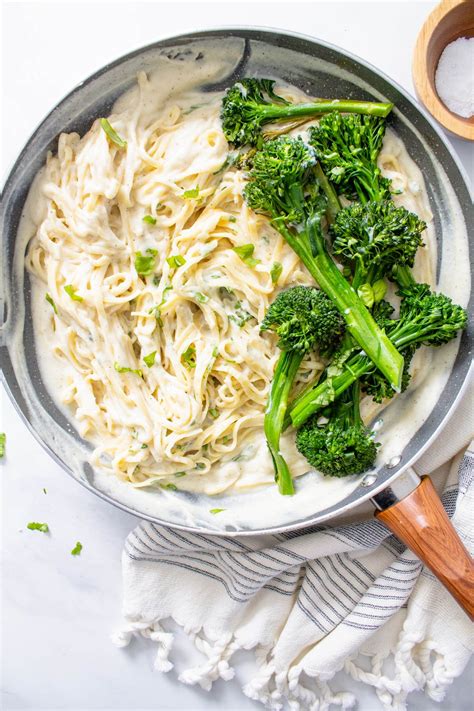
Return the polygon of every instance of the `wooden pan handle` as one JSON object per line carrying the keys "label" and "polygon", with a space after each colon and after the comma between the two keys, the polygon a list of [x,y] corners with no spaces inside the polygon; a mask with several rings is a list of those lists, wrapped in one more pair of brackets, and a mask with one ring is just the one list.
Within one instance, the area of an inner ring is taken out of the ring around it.
{"label": "wooden pan handle", "polygon": [[429,477],[423,477],[418,487],[400,501],[386,509],[375,514],[378,519],[384,522],[391,531],[416,554],[444,585],[470,617],[474,620],[474,562],[458,536],[444,509],[441,501]]}

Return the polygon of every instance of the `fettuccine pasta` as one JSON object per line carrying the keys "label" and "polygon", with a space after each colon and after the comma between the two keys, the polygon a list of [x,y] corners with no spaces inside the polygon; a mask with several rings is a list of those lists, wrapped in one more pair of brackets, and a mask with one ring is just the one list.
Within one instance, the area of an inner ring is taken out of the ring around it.
{"label": "fettuccine pasta", "polygon": [[[57,154],[50,155],[41,177],[37,229],[27,251],[27,268],[43,288],[44,309],[49,309],[48,342],[58,369],[64,368],[60,398],[71,410],[80,435],[94,443],[92,462],[136,486],[158,485],[196,489],[196,481],[220,479],[214,490],[225,490],[235,479],[237,469],[225,469],[226,463],[252,459],[252,447],[264,445],[262,429],[265,405],[278,352],[274,335],[259,332],[259,325],[277,292],[288,285],[313,283],[303,265],[266,218],[252,213],[242,196],[246,173],[232,166],[219,118],[221,94],[203,95],[193,91],[170,99],[157,111],[148,110],[152,87],[145,74],[140,74],[134,102],[123,103],[104,123],[97,119],[84,137],[74,133],[60,135]],[[392,147],[379,158],[385,172],[404,188],[404,195],[421,215],[417,195]],[[325,367],[315,352],[302,363],[295,387],[301,387]],[[261,479],[270,481],[274,474],[267,450],[258,460]],[[292,449],[294,473],[303,474],[309,467]],[[285,89],[286,96],[299,97],[297,90]]]}

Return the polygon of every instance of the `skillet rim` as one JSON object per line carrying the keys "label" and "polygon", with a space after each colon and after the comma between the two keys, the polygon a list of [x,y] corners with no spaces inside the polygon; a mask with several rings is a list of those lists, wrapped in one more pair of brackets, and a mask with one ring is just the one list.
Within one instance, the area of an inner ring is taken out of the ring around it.
{"label": "skillet rim", "polygon": [[[463,188],[471,195],[470,183],[463,165],[441,129],[423,106],[406,90],[382,71],[358,56],[336,45],[306,34],[264,26],[231,25],[200,30],[171,35],[131,51],[106,64],[79,83],[52,108],[31,134],[10,170],[0,196],[0,204],[2,217],[10,189],[23,159],[38,133],[58,108],[64,105],[85,87],[106,73],[131,59],[152,50],[201,39],[237,37],[248,40],[267,41],[274,46],[274,39],[279,38],[325,48],[361,65],[400,93],[427,122],[445,148],[459,174]],[[9,398],[30,432],[45,450],[70,477],[105,501],[138,518],[179,530],[229,538],[296,531],[346,514],[387,488],[424,453],[448,422],[468,387],[471,375],[474,370],[473,366],[467,368],[462,381],[452,384],[457,394],[439,423],[428,436],[421,447],[398,469],[365,492],[359,487],[353,490],[346,499],[353,496],[354,500],[341,505],[336,504],[302,521],[267,528],[238,530],[219,530],[165,521],[156,516],[139,512],[92,485],[89,481],[76,476],[72,470],[37,433],[14,395],[4,365],[10,372],[14,385],[19,388],[5,340],[8,335],[8,319],[0,331],[1,339],[0,352],[1,378]],[[471,265],[471,292],[468,307],[472,311],[472,269]],[[304,55],[301,47],[285,46]],[[439,408],[439,401],[431,412]],[[474,246],[471,241],[470,248],[471,253]]]}

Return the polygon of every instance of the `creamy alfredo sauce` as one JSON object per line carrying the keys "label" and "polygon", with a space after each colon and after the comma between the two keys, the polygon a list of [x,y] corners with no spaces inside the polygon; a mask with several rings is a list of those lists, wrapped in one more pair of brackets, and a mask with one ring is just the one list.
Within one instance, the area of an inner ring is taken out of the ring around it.
{"label": "creamy alfredo sauce", "polygon": [[[220,170],[228,151],[219,123],[220,94],[202,94],[198,88],[205,78],[194,64],[192,72],[165,62],[153,76],[140,75],[137,86],[118,100],[109,121],[128,144],[125,153],[109,142],[96,121],[87,136],[62,135],[58,157],[52,157],[32,185],[20,230],[20,244],[30,241],[26,263],[32,273],[34,325],[42,376],[57,404],[95,448],[91,460],[97,472],[113,473],[133,487],[173,484],[184,490],[214,494],[229,491],[247,491],[273,482],[273,469],[263,436],[263,412],[277,352],[273,335],[259,335],[258,324],[279,289],[312,281],[291,250],[262,217],[249,212],[241,196],[245,176],[237,170]],[[408,392],[390,402],[379,422],[379,465],[401,452],[438,399],[448,377],[458,344],[454,343],[442,348],[443,356],[421,348],[413,362],[413,380]],[[419,214],[429,225],[415,266],[416,277],[433,285],[436,247],[423,177],[394,133],[388,130],[380,157],[382,171],[401,192],[394,201]],[[330,480],[319,477],[318,499],[299,507],[302,515],[336,503],[357,485],[358,479]],[[134,254],[156,249],[157,283],[139,279],[133,265]],[[282,449],[296,477],[308,471],[308,463],[296,452],[292,433],[283,438]],[[439,286],[462,304],[466,297],[466,283],[447,284],[447,276],[442,270]],[[254,242],[257,265],[248,266],[231,248]],[[302,384],[324,366],[314,354],[301,368]],[[372,420],[380,411],[366,398],[361,407],[366,420]],[[273,286],[269,271],[276,260],[284,266],[277,286]],[[463,260],[461,238],[452,249],[452,260]],[[280,85],[286,96],[297,99],[304,96],[294,88]],[[181,255],[186,264],[171,267],[166,257]],[[181,356],[190,351],[196,367],[187,368]],[[53,298],[58,314],[45,306],[45,293]],[[72,299],[63,286],[72,285],[82,301]],[[153,367],[143,364],[143,357],[156,351]],[[103,487],[113,494],[117,485],[109,477]],[[113,363],[145,374],[117,372]],[[148,214],[157,222],[151,225],[142,220]],[[455,195],[446,195],[454,206]],[[162,325],[157,324],[156,305]]]}

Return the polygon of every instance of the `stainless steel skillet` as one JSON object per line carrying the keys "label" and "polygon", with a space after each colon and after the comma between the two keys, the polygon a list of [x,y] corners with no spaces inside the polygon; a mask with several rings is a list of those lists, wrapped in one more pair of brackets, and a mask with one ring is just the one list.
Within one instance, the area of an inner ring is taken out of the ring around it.
{"label": "stainless steel skillet", "polygon": [[[391,123],[424,175],[434,219],[438,252],[436,272],[443,289],[452,294],[461,278],[469,279],[467,230],[472,228],[474,210],[462,171],[433,121],[406,92],[366,63],[326,43],[297,35],[262,29],[234,28],[199,32],[163,40],[130,54],[103,68],[71,92],[46,118],[28,142],[12,170],[3,192],[1,220],[4,276],[2,286],[5,309],[1,338],[1,356],[4,380],[13,401],[35,436],[67,472],[96,494],[131,513],[168,526],[230,536],[294,530],[344,514],[371,497],[383,508],[401,498],[405,502],[381,517],[403,538],[403,529],[408,523],[402,512],[411,501],[410,521],[419,521],[421,508],[412,508],[422,494],[433,511],[436,499],[427,481],[407,499],[403,497],[417,486],[406,472],[439,433],[455,407],[467,379],[471,360],[472,330],[465,333],[460,342],[439,350],[434,357],[444,377],[441,389],[433,399],[429,378],[414,397],[407,394],[397,407],[416,412],[409,437],[402,438],[392,403],[386,413],[387,441],[400,443],[394,455],[381,460],[378,470],[365,477],[345,482],[341,488],[310,473],[301,479],[298,493],[290,503],[268,488],[214,498],[188,493],[135,490],[94,472],[88,463],[89,445],[82,441],[64,414],[57,409],[43,382],[33,336],[29,283],[22,270],[23,245],[17,243],[17,227],[32,178],[44,162],[48,150],[55,150],[59,132],[75,130],[83,134],[97,116],[106,115],[117,97],[132,85],[139,70],[152,71],[163,60],[179,63],[209,63],[212,56],[226,57],[227,70],[219,75],[211,71],[203,86],[208,91],[223,89],[234,80],[244,75],[277,76],[315,95],[391,100],[396,106]],[[468,562],[439,510],[411,533],[409,544],[415,548],[421,541],[436,542],[430,553],[441,551],[452,566],[444,573],[445,582],[455,578],[466,580]],[[224,516],[211,516],[208,510],[217,506],[227,509]],[[462,593],[465,599],[470,590],[464,586]],[[446,553],[446,541],[453,547]]]}

